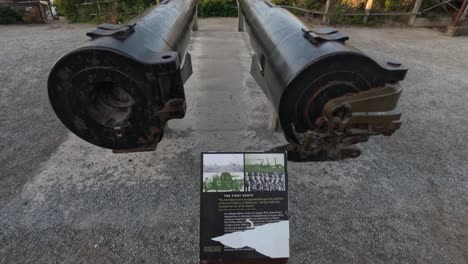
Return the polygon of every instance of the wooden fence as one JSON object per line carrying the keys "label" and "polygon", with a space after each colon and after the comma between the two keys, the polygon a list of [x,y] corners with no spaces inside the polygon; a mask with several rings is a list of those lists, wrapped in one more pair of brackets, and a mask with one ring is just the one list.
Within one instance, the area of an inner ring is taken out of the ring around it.
{"label": "wooden fence", "polygon": [[[439,3],[433,5],[422,10],[421,9],[424,0],[416,0],[411,12],[371,12],[375,2],[374,0],[367,0],[364,10],[360,13],[346,13],[342,16],[362,16],[363,21],[366,22],[370,16],[408,16],[408,24],[412,26],[445,26],[462,23],[466,19],[468,11],[468,0],[464,0],[461,7],[457,7],[455,3],[458,0],[439,0]],[[322,22],[324,24],[329,24],[330,20],[331,9],[333,8],[333,0],[327,0],[323,10],[307,10],[307,9],[289,6],[281,6],[285,8],[295,10],[309,14],[321,16]],[[423,15],[436,8],[440,8],[446,11],[447,16],[433,19],[428,19],[421,17]]]}

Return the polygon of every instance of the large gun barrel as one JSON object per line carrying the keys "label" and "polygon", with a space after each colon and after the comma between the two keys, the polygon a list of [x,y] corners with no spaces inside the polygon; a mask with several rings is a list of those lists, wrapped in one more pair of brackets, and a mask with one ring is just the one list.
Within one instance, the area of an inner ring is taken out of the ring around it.
{"label": "large gun barrel", "polygon": [[174,118],[184,118],[186,103],[185,104],[184,83],[192,74],[191,58],[187,51],[194,15],[196,15],[196,0],[166,0],[150,9],[142,16],[127,24],[121,25],[103,24],[87,34],[91,39],[87,43],[65,55],[57,61],[50,73],[48,83],[49,98],[53,108],[60,120],[74,133],[90,143],[119,152],[154,150],[162,137],[167,121]]}
{"label": "large gun barrel", "polygon": [[397,82],[404,79],[407,71],[400,63],[392,62],[380,64],[346,43],[349,38],[332,28],[315,29],[307,26],[286,10],[264,0],[238,0],[240,11],[245,20],[251,43],[255,53],[252,60],[251,73],[272,103],[277,113],[280,125],[289,144],[274,149],[288,150],[288,159],[295,161],[310,161],[333,160],[356,157],[361,154],[360,150],[350,145],[366,141],[371,135],[390,135],[400,127],[401,123],[400,119],[401,113],[395,110],[402,90]]}

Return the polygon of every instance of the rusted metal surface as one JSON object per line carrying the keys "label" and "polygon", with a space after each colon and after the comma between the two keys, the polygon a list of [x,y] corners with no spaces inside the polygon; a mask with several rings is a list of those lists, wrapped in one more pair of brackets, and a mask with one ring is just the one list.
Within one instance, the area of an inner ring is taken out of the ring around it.
{"label": "rusted metal surface", "polygon": [[461,6],[461,7],[458,12],[454,22],[452,26],[456,26],[460,24],[463,19],[464,13],[465,15],[468,9],[468,0],[464,0]]}
{"label": "rusted metal surface", "polygon": [[[347,133],[351,135],[374,135],[381,134],[390,135],[400,128],[401,124],[400,118],[402,113],[395,111],[402,89],[390,84],[383,88],[379,88],[340,97],[328,101],[323,109],[323,117],[326,119],[320,119],[316,120],[321,126],[328,125],[328,131],[338,131],[343,133]],[[363,129],[359,129],[363,124],[367,126]]]}
{"label": "rusted metal surface", "polygon": [[311,161],[334,160],[357,157],[362,152],[352,145],[367,141],[371,135],[391,135],[401,126],[400,113],[395,110],[402,90],[398,83],[405,78],[407,71],[399,62],[390,62],[379,64],[346,42],[349,38],[338,31],[330,28],[321,29],[309,28],[286,10],[262,0],[239,0],[239,6],[245,19],[252,46],[255,52],[252,61],[251,74],[271,101],[278,115],[279,121],[286,138],[290,144],[278,147],[273,150],[288,150],[288,159],[296,161]]}
{"label": "rusted metal surface", "polygon": [[401,127],[401,112],[396,110],[397,104],[402,91],[399,86],[390,84],[384,87],[347,95],[330,100],[325,104],[322,114],[309,125],[313,128],[303,134],[303,145],[287,145],[276,148],[276,150],[287,150],[290,154],[290,160],[299,161],[307,161],[338,160],[348,158],[354,158],[360,156],[361,151],[353,145],[360,143],[367,142],[370,136],[377,135],[381,135],[390,136]]}
{"label": "rusted metal surface", "polygon": [[49,98],[53,108],[60,120],[74,133],[86,141],[101,147],[112,149],[116,152],[146,151],[155,150],[164,133],[167,120],[184,117],[186,108],[184,88],[184,83],[192,74],[191,58],[187,51],[196,5],[196,0],[170,0],[151,9],[139,18],[126,25],[103,24],[87,34],[91,40],[59,59],[50,72],[48,84]]}

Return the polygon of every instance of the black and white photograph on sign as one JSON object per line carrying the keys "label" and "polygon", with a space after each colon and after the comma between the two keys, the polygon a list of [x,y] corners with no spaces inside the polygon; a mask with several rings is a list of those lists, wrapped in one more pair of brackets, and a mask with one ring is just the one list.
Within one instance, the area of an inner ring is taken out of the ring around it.
{"label": "black and white photograph on sign", "polygon": [[244,192],[244,158],[243,154],[213,153],[214,154],[203,154],[203,192]]}
{"label": "black and white photograph on sign", "polygon": [[264,153],[260,154],[256,153],[245,154],[245,163],[244,186],[244,190],[245,192],[285,191],[286,187],[284,160],[284,154],[272,153]]}

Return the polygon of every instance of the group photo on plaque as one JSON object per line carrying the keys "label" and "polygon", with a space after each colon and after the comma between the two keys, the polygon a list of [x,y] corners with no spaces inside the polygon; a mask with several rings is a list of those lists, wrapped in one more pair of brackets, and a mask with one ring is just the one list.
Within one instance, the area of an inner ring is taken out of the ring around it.
{"label": "group photo on plaque", "polygon": [[244,189],[246,192],[269,191],[285,191],[285,180],[284,159],[282,154],[264,154],[252,153],[250,154],[245,154],[245,170]]}

